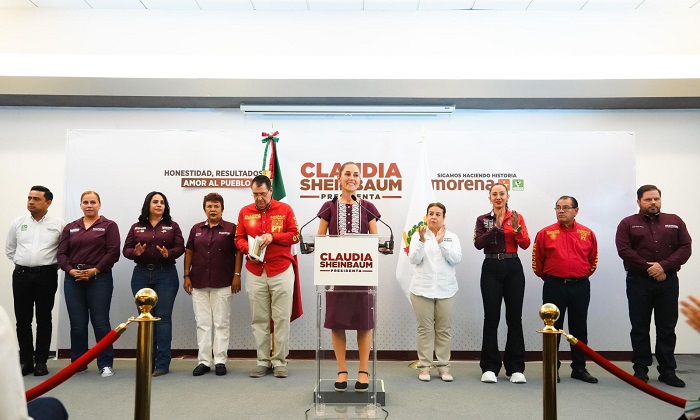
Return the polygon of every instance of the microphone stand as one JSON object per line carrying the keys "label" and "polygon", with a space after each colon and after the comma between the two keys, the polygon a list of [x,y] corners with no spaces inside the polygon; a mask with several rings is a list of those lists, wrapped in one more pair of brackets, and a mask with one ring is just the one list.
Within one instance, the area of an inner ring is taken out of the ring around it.
{"label": "microphone stand", "polygon": [[[315,248],[315,242],[307,242],[309,243],[304,242],[302,232],[303,228],[305,227],[315,220],[321,216],[317,215],[310,220],[301,227],[299,231],[300,243],[300,250],[302,254],[309,254],[314,252]],[[338,197],[336,194],[332,200],[333,205],[338,201]],[[330,213],[330,208],[328,210]]]}

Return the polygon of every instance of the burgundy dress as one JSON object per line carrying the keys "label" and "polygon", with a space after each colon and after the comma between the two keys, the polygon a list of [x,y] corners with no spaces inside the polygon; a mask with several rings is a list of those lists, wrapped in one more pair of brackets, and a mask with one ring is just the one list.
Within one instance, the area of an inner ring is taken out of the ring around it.
{"label": "burgundy dress", "polygon": [[[357,291],[370,290],[368,286],[335,286],[334,290],[342,292],[326,293],[326,310],[324,327],[333,330],[369,330],[374,328],[374,320],[372,314],[372,300],[369,293],[353,292],[345,293],[344,290]],[[327,201],[318,212],[319,217],[328,222],[328,235],[335,236],[349,234],[369,234],[369,222],[381,216],[373,204],[364,200],[350,204],[341,203],[338,199],[337,202]]]}

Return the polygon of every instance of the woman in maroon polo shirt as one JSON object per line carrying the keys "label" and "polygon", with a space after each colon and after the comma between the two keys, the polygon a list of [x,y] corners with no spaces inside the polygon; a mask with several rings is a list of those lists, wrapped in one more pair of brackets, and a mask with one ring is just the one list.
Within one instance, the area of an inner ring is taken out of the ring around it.
{"label": "woman in maroon polo shirt", "polygon": [[[88,350],[88,320],[92,323],[96,341],[101,340],[111,329],[109,316],[113,287],[112,267],[119,259],[120,236],[116,223],[99,215],[101,204],[99,195],[93,191],[86,191],[81,196],[80,206],[84,216],[66,225],[62,233],[57,253],[58,264],[66,273],[64,281],[64,292],[70,325],[71,347],[71,361],[75,361]],[[102,377],[113,376],[113,347],[111,346],[97,357],[97,364]]]}
{"label": "woman in maroon polo shirt", "polygon": [[229,344],[231,305],[232,295],[241,291],[241,273],[243,254],[237,251],[234,239],[237,224],[222,219],[224,208],[224,199],[220,194],[212,192],[206,195],[203,200],[203,209],[207,219],[194,225],[191,229],[187,242],[184,261],[183,290],[192,297],[193,309],[197,326],[198,364],[193,371],[193,376],[200,376],[214,369],[218,376],[227,374],[226,364]]}
{"label": "woman in maroon polo shirt", "polygon": [[179,287],[179,281],[175,262],[184,252],[184,240],[179,225],[171,219],[169,203],[165,195],[157,191],[152,191],[146,197],[137,223],[132,225],[127,235],[123,250],[124,257],[136,261],[131,282],[132,293],[136,294],[141,288],[151,288],[158,294],[158,304],[151,310],[154,316],[161,318],[155,325],[154,338],[154,354],[155,360],[153,376],[160,376],[168,373],[171,359],[172,313],[175,300]]}

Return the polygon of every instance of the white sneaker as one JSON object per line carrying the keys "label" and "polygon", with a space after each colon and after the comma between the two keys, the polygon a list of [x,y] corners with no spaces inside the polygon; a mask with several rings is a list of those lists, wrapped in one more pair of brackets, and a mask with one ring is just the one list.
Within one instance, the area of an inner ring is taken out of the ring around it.
{"label": "white sneaker", "polygon": [[497,378],[496,374],[492,371],[487,371],[482,374],[481,381],[484,383],[495,383],[497,382]]}
{"label": "white sneaker", "polygon": [[431,380],[430,371],[428,370],[420,370],[419,373],[419,380],[427,382]]}
{"label": "white sneaker", "polygon": [[101,369],[101,376],[104,377],[110,377],[114,375],[114,372],[112,368],[110,367],[105,367]]}
{"label": "white sneaker", "polygon": [[443,371],[445,372],[441,372],[440,375],[441,379],[446,382],[452,382],[454,379],[452,375],[447,371]]}
{"label": "white sneaker", "polygon": [[511,383],[522,384],[527,382],[525,377],[523,373],[518,372],[514,372],[510,377],[510,381]]}

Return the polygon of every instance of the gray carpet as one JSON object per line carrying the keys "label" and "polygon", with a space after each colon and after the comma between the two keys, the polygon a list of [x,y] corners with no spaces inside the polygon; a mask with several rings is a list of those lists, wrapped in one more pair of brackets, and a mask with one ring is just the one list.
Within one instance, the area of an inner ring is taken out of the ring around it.
{"label": "gray carpet", "polygon": [[[229,375],[218,377],[211,373],[195,378],[191,372],[196,364],[196,360],[173,360],[170,374],[152,380],[151,418],[155,420],[166,419],[305,419],[305,411],[312,407],[312,398],[315,379],[315,361],[290,360],[288,379],[279,379],[270,375],[257,379],[249,378],[248,373],[255,365],[254,360],[228,360]],[[386,410],[389,419],[476,419],[497,418],[542,419],[542,392],[541,363],[528,363],[526,368],[527,384],[511,384],[501,373],[496,384],[483,384],[479,381],[481,373],[476,362],[455,362],[451,370],[455,378],[453,383],[444,383],[435,375],[430,382],[419,382],[416,370],[408,368],[408,362],[378,362],[378,378],[384,379],[386,390]],[[568,364],[561,367],[562,382],[558,386],[558,419],[677,419],[682,410],[640,392],[589,362],[589,371],[601,381],[594,385],[571,379]],[[93,362],[87,373],[74,377],[47,395],[59,398],[65,405],[72,419],[133,419],[135,360],[115,360],[115,376],[101,379]],[[678,375],[688,383],[686,388],[673,388],[659,382],[653,367],[650,383],[665,391],[686,399],[697,399],[700,395],[700,356],[678,356]],[[67,360],[55,360],[48,363],[51,375],[68,364]],[[30,376],[24,378],[26,387],[33,387],[45,378]],[[631,371],[630,363],[618,363],[624,370]],[[328,361],[323,370],[331,371],[334,365]]]}

